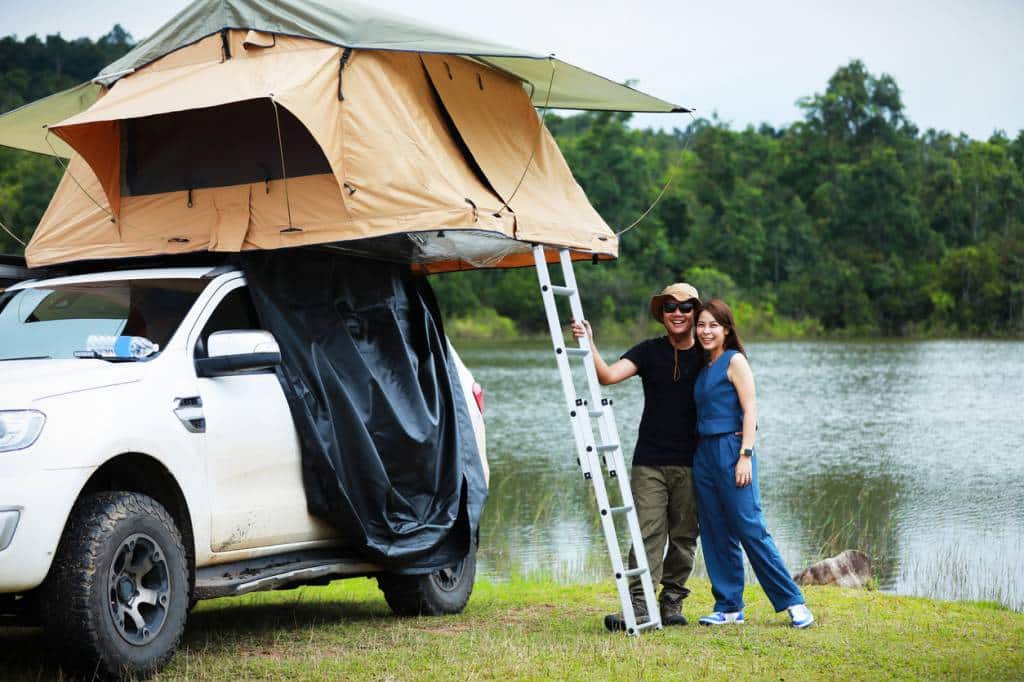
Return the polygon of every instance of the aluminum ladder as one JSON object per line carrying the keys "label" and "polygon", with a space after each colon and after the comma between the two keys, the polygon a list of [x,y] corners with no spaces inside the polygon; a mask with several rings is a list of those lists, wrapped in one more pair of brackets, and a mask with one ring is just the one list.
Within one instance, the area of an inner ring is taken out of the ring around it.
{"label": "aluminum ladder", "polygon": [[[574,320],[585,320],[569,249],[559,249],[559,256],[564,282],[562,286],[552,284],[543,246],[535,244],[533,251],[538,277],[559,373],[577,449],[579,466],[585,479],[592,483],[620,600],[627,634],[634,636],[647,629],[661,629],[662,624],[625,463],[611,400],[602,397],[588,338],[579,339],[579,348],[566,347],[563,328],[559,320],[555,296],[567,297]],[[627,569],[620,550],[616,522],[617,517],[625,517],[637,564],[635,569]],[[629,592],[629,579],[640,576],[649,619],[638,624]],[[590,398],[579,397],[570,365],[569,358],[579,358],[584,364]],[[604,473],[618,482],[621,506],[611,506]],[[594,420],[598,423],[597,439],[594,432]]]}

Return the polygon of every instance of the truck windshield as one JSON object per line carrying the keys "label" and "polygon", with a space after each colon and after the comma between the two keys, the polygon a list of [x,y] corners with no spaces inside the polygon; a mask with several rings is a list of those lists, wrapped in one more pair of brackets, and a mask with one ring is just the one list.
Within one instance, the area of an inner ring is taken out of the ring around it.
{"label": "truck windshield", "polygon": [[33,287],[0,294],[0,360],[24,358],[71,358],[85,350],[90,336],[136,336],[148,339],[163,349],[169,341],[207,282],[199,279],[139,279]]}

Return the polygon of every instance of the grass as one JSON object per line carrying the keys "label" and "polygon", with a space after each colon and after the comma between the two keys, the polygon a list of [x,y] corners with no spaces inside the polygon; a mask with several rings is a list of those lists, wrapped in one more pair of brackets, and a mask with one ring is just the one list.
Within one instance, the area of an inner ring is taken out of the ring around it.
{"label": "grass", "polygon": [[[502,584],[479,583],[466,613],[454,617],[401,619],[392,617],[373,580],[354,579],[327,586],[202,603],[192,615],[180,651],[158,679],[350,679],[391,680],[448,679],[607,679],[640,680],[694,678],[854,679],[905,678],[1021,679],[1024,675],[1024,615],[986,603],[947,602],[833,588],[809,588],[805,593],[819,623],[809,631],[792,631],[785,615],[774,614],[759,587],[748,588],[747,625],[725,629],[672,628],[633,639],[603,631],[602,616],[617,608],[615,593],[609,583],[568,585],[537,581]],[[46,655],[39,630],[0,630],[0,676],[4,679],[58,680],[62,675]],[[686,614],[695,619],[710,603],[710,589],[706,581],[693,581],[694,594],[686,603]]]}

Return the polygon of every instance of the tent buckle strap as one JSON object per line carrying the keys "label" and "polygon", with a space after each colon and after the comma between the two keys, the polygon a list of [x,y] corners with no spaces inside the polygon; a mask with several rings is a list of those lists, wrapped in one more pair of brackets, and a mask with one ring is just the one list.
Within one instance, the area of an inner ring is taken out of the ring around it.
{"label": "tent buckle strap", "polygon": [[484,86],[482,78],[482,75],[478,72],[476,75],[479,88],[482,92],[484,90]]}
{"label": "tent buckle strap", "polygon": [[167,240],[168,243],[182,244],[190,242],[190,239],[182,237],[172,237]]}
{"label": "tent buckle strap", "polygon": [[347,192],[349,196],[351,196],[356,193],[357,190],[354,186],[347,182],[344,182],[343,185],[344,188]]}
{"label": "tent buckle strap", "polygon": [[223,28],[220,33],[222,45],[222,62],[226,61],[231,59],[230,44],[229,45],[228,30]]}
{"label": "tent buckle strap", "polygon": [[290,226],[279,231],[281,234],[290,233],[300,233],[304,231],[302,228],[294,226]]}
{"label": "tent buckle strap", "polygon": [[449,80],[453,80],[453,75],[452,70],[448,62],[444,61],[443,63],[447,73]]}
{"label": "tent buckle strap", "polygon": [[187,190],[187,207],[192,208],[194,204],[193,201],[193,190],[190,186]]}
{"label": "tent buckle strap", "polygon": [[352,48],[346,46],[340,58],[339,63],[338,88],[338,101],[344,101],[345,97],[343,92],[342,81],[342,73],[352,54]]}
{"label": "tent buckle strap", "polygon": [[465,198],[466,203],[467,203],[472,207],[473,213],[474,222],[478,222],[478,209],[476,204],[469,198]]}

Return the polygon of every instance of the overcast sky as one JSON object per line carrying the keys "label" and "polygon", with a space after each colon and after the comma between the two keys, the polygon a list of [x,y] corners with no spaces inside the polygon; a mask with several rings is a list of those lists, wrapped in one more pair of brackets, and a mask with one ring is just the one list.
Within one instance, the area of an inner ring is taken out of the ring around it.
{"label": "overcast sky", "polygon": [[[998,128],[1014,137],[1024,124],[1024,0],[808,0],[745,2],[518,0],[493,4],[467,0],[428,3],[421,0],[375,0],[377,6],[507,44],[549,54],[617,80],[636,79],[641,90],[709,115],[714,112],[737,127],[765,121],[778,126],[800,118],[795,100],[823,90],[834,69],[854,58],[862,59],[873,74],[892,74],[901,88],[908,117],[922,129],[935,128],[986,138]],[[0,35],[62,34],[67,39],[84,36],[96,39],[119,22],[137,39],[143,38],[188,4],[187,0],[0,0]],[[684,127],[689,119],[678,115],[642,116],[640,124]]]}

